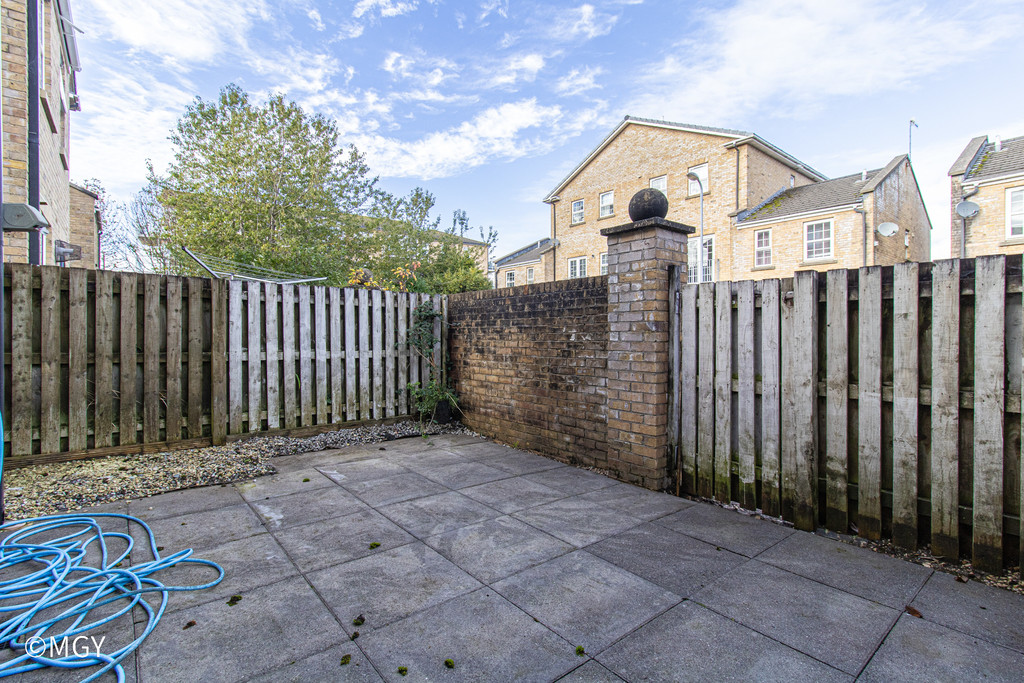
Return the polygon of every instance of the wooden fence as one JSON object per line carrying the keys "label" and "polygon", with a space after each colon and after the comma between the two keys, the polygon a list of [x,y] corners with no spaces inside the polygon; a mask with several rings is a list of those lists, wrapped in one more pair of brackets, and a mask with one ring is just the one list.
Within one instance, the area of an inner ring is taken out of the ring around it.
{"label": "wooden fence", "polygon": [[1022,295],[1021,256],[980,258],[823,272],[800,272],[792,279],[686,285],[673,278],[672,357],[676,367],[671,432],[676,449],[680,491],[739,503],[794,522],[798,528],[856,532],[869,539],[888,537],[904,548],[930,543],[934,554],[947,557],[972,555],[977,568],[994,570],[1022,559],[1021,406],[1022,368]]}
{"label": "wooden fence", "polygon": [[[321,431],[355,421],[378,420],[410,414],[413,403],[406,384],[428,378],[429,364],[409,346],[407,337],[416,307],[429,299],[441,311],[442,297],[361,289],[289,285],[7,264],[5,268],[6,328],[5,464],[15,466],[122,452],[141,452],[218,443],[245,434]],[[440,319],[436,319],[435,334],[440,339]]]}

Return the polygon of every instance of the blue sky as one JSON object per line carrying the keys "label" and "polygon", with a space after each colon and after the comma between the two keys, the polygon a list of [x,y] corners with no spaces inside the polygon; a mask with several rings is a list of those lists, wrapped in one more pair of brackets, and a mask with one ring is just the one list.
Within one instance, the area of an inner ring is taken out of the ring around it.
{"label": "blue sky", "polygon": [[949,255],[948,168],[971,136],[1024,136],[1024,90],[1019,86],[1024,56],[1024,0],[934,1],[736,0],[731,1],[617,0],[578,2],[495,0],[159,0],[72,0],[84,70],[78,77],[83,110],[73,118],[72,179],[99,178],[119,199],[126,199],[144,183],[146,158],[161,170],[172,156],[167,134],[193,97],[212,98],[231,81],[260,97],[280,91],[305,107],[335,118],[345,139],[363,151],[384,188],[400,195],[419,185],[434,193],[445,222],[456,207],[467,210],[472,224],[492,225],[499,230],[498,256],[549,233],[549,212],[543,198],[626,114],[753,131],[831,177],[879,167],[907,149],[908,120],[915,119],[913,162],[933,224],[933,258]]}

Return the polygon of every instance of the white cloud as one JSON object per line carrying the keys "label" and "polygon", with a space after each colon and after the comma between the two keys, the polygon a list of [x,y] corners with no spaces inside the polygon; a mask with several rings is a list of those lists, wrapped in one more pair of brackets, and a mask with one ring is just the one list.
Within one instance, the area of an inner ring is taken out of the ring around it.
{"label": "white cloud", "polygon": [[307,12],[308,17],[312,23],[314,29],[320,32],[324,31],[326,27],[319,12],[316,8],[310,8]]}
{"label": "white cloud", "polygon": [[387,54],[382,64],[381,68],[397,79],[414,80],[418,85],[434,88],[457,74],[458,68],[455,63],[442,57],[403,54],[393,50]]}
{"label": "white cloud", "polygon": [[388,18],[398,16],[412,12],[417,9],[419,4],[417,0],[360,0],[356,4],[353,10],[352,16],[356,18],[360,18],[368,14],[378,14],[383,18]]}
{"label": "white cloud", "polygon": [[478,22],[484,22],[490,14],[495,13],[502,18],[508,18],[508,0],[484,0],[480,5],[480,13],[478,16]]}
{"label": "white cloud", "polygon": [[199,3],[189,0],[161,0],[157,2],[139,2],[135,0],[87,0],[84,11],[76,16],[90,34],[112,38],[128,45],[136,51],[148,53],[179,63],[210,63],[223,52],[232,50],[245,44],[248,32],[256,21],[268,19],[268,8],[264,0],[240,3],[229,0],[209,0]]}
{"label": "white cloud", "polygon": [[638,111],[667,112],[680,119],[723,120],[765,107],[780,115],[807,116],[827,97],[856,95],[860,97],[913,85],[914,80],[964,60],[1020,27],[1020,18],[1002,20],[998,17],[999,3],[974,6],[960,13],[927,12],[920,6],[872,0],[857,2],[820,2],[816,0],[741,0],[729,10],[708,15],[706,25],[697,30],[701,36],[684,41],[670,55],[648,69],[652,74],[643,79]]}
{"label": "white cloud", "polygon": [[531,82],[535,80],[537,73],[545,66],[545,59],[542,55],[535,53],[514,56],[507,60],[503,67],[488,80],[491,86],[510,86],[520,82]]}
{"label": "white cloud", "polygon": [[553,25],[551,33],[555,37],[562,39],[572,39],[581,38],[590,39],[609,34],[618,19],[618,16],[597,11],[592,4],[584,4],[574,9],[560,12],[560,20]]}
{"label": "white cloud", "polygon": [[569,73],[558,80],[555,86],[555,90],[560,94],[580,94],[588,90],[601,87],[596,81],[597,77],[604,73],[603,67],[587,67],[581,70],[573,68]]}
{"label": "white cloud", "polygon": [[305,51],[290,46],[284,53],[271,53],[267,54],[252,52],[247,58],[248,64],[256,73],[270,79],[270,84],[268,90],[272,92],[281,92],[293,97],[300,93],[317,93],[330,87],[331,77],[341,69],[336,59],[330,55]]}

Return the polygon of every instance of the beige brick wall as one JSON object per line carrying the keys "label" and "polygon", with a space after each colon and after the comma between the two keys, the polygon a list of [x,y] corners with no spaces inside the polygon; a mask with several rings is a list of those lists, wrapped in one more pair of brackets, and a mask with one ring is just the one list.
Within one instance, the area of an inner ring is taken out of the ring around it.
{"label": "beige brick wall", "polygon": [[497,269],[497,277],[496,284],[498,288],[506,287],[506,273],[515,272],[515,286],[528,285],[528,270],[533,268],[534,284],[553,281],[554,264],[551,250],[541,255],[540,259],[532,262],[522,263],[509,267],[501,267]]}
{"label": "beige brick wall", "polygon": [[[869,224],[873,234],[874,246],[874,265],[891,265],[908,261],[930,261],[931,230],[927,212],[909,161],[904,160],[901,165],[886,177],[866,199],[865,208],[871,210]],[[890,238],[877,233],[877,226],[885,222],[895,222],[900,230]]]}
{"label": "beige brick wall", "polygon": [[792,178],[793,186],[800,186],[812,183],[812,179],[780,163],[763,152],[745,144],[741,149],[741,198],[741,203],[746,202],[742,208],[753,207],[782,189],[789,188]]}
{"label": "beige brick wall", "polygon": [[[2,105],[4,146],[3,153],[3,197],[5,202],[27,202],[27,95],[26,66],[26,12],[24,0],[2,0],[0,7],[2,23]],[[4,238],[4,259],[10,262],[27,262],[27,240],[23,234],[6,234]]]}
{"label": "beige brick wall", "polygon": [[[1024,254],[1024,238],[1006,238],[1006,190],[1024,187],[1024,174],[1022,176],[1002,182],[980,185],[978,193],[968,199],[980,206],[979,215],[967,220],[967,257],[990,254]],[[963,176],[954,176],[951,183],[951,225],[952,231],[951,256],[958,257],[960,246],[959,240],[963,222],[953,209],[961,196],[960,182]]]}
{"label": "beige brick wall", "polygon": [[[790,277],[798,270],[813,270],[824,271],[839,268],[857,268],[862,265],[863,243],[863,224],[861,215],[851,210],[825,213],[816,216],[796,218],[765,225],[746,227],[736,230],[734,280]],[[805,249],[804,232],[806,223],[821,220],[833,220],[833,257],[809,262],[804,260]],[[766,268],[754,268],[754,233],[765,229],[771,229],[773,266]]]}
{"label": "beige brick wall", "polygon": [[88,193],[84,192],[73,186],[69,186],[70,236],[71,243],[82,247],[82,260],[68,262],[72,266],[94,269],[99,267],[99,251],[98,238],[95,214],[95,198]]}

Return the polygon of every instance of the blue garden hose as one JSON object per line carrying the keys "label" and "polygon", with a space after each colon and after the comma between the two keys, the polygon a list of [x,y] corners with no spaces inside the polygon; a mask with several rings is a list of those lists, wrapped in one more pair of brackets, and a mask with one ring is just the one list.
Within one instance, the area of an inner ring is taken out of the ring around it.
{"label": "blue garden hose", "polygon": [[[121,662],[154,630],[166,608],[170,591],[202,590],[216,585],[225,577],[222,567],[211,561],[191,558],[191,548],[161,557],[152,531],[146,523],[133,516],[109,513],[51,515],[0,524],[0,533],[7,533],[0,544],[0,620],[0,647],[9,647],[16,655],[0,664],[0,678],[46,667],[73,669],[101,667],[82,681],[93,681],[112,669],[120,683],[125,679]],[[81,655],[71,651],[70,644],[127,614],[138,604],[149,617],[142,634],[129,643],[111,652],[102,652],[94,637]],[[218,572],[216,580],[195,586],[166,586],[154,577],[160,570],[187,563],[207,566]],[[130,533],[105,530],[100,526],[103,520],[123,521],[141,526],[147,533],[153,560],[122,567],[135,544]],[[107,543],[115,539],[127,546],[117,557],[108,552]],[[90,611],[115,603],[113,612],[102,617],[90,616]],[[160,594],[158,609],[142,598],[147,594]],[[0,482],[2,486],[3,443],[0,438]]]}

